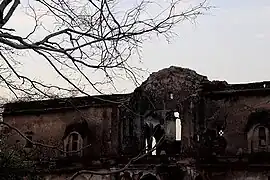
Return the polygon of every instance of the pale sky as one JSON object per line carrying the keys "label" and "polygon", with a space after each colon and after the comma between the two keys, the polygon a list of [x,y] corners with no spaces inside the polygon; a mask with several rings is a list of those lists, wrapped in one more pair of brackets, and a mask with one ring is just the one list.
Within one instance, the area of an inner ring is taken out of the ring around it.
{"label": "pale sky", "polygon": [[[225,80],[230,83],[241,83],[268,80],[270,80],[270,63],[268,59],[270,58],[270,0],[210,0],[211,4],[217,7],[211,11],[209,15],[205,15],[197,19],[197,25],[186,22],[176,29],[179,36],[172,39],[170,45],[166,41],[152,40],[147,41],[143,46],[143,66],[149,69],[150,73],[171,66],[180,66],[196,70],[200,74],[207,76],[211,80]],[[46,67],[43,63],[36,59],[32,62],[29,62],[23,69],[24,72],[35,72],[34,74],[50,82],[59,82],[52,74],[47,72],[46,68],[37,68],[37,64],[41,67]],[[127,89],[127,93],[135,88],[128,83],[120,84],[122,89]],[[24,21],[18,14],[16,18],[12,20],[17,23]],[[20,23],[18,28],[27,28]]]}
{"label": "pale sky", "polygon": [[208,76],[209,79],[214,79],[225,80],[230,83],[239,83],[257,81],[270,80],[270,16],[270,0],[211,0],[212,4],[219,7],[212,11],[211,15],[207,15],[202,17],[197,20],[198,24],[196,26],[186,23],[178,30],[179,36],[170,44],[163,44],[156,42],[147,44],[144,49],[144,53],[145,65],[153,71],[172,65],[185,67],[193,69],[199,73]]}

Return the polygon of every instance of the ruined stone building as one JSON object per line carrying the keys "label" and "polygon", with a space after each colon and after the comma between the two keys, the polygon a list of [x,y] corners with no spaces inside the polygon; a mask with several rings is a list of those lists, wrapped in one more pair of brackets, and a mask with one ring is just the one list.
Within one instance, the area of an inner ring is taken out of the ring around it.
{"label": "ruined stone building", "polygon": [[[31,154],[31,161],[36,161],[36,174],[45,179],[52,180],[66,179],[79,170],[92,170],[98,172],[113,172],[125,167],[125,171],[106,175],[82,174],[75,179],[82,180],[148,180],[235,179],[270,179],[269,165],[270,138],[269,134],[270,126],[270,82],[263,82],[244,84],[229,84],[224,81],[210,81],[204,76],[198,74],[194,71],[178,67],[171,67],[154,73],[131,94],[121,94],[46,100],[40,101],[9,103],[4,106],[3,121],[17,128],[30,139],[36,142],[59,147],[63,151],[53,148],[41,147],[30,143],[15,132],[7,128],[2,129],[2,133],[8,135],[8,143],[21,147],[26,152]],[[144,153],[149,153],[126,167],[125,166],[132,158]]]}

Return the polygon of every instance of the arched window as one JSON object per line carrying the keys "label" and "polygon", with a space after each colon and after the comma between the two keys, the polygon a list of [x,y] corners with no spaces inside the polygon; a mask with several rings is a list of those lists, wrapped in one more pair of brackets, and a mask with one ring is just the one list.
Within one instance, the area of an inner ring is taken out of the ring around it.
{"label": "arched window", "polygon": [[157,177],[155,175],[149,174],[145,174],[147,175],[143,175],[140,179],[141,180],[157,180]]}
{"label": "arched window", "polygon": [[[82,156],[82,150],[81,150],[83,146],[83,140],[81,136],[78,132],[71,132],[66,138],[64,143],[65,145],[65,151],[71,152],[66,154],[69,156]],[[71,151],[76,151],[74,152]]]}
{"label": "arched window", "polygon": [[248,147],[250,153],[255,152],[270,152],[270,136],[269,131],[270,125],[269,121],[270,117],[270,112],[268,109],[260,108],[259,108],[254,110],[248,117],[248,119],[247,123],[245,127],[245,132],[247,133]]}
{"label": "arched window", "polygon": [[250,151],[248,152],[255,152],[268,151],[269,141],[269,129],[267,127],[260,125],[255,125],[254,127],[249,130],[248,135],[248,139],[249,147]]}

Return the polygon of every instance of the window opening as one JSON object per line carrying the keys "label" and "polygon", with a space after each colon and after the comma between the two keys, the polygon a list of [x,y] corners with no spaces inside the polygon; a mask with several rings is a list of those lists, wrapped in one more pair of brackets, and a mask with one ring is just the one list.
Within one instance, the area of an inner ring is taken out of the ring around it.
{"label": "window opening", "polygon": [[168,94],[170,95],[170,99],[173,100],[174,98],[173,93]]}
{"label": "window opening", "polygon": [[179,118],[179,112],[174,112],[174,117]]}
{"label": "window opening", "polygon": [[[153,136],[152,138],[152,147],[153,149],[156,145],[156,140]],[[156,155],[156,148],[153,152],[152,150],[152,155]]]}
{"label": "window opening", "polygon": [[176,141],[181,141],[181,136],[182,128],[181,121],[179,117],[179,115],[180,117],[179,112],[174,112],[174,116],[176,119]]}
{"label": "window opening", "polygon": [[181,135],[182,131],[181,133],[182,129],[181,121],[178,117],[176,120],[176,141],[181,141],[181,136],[182,134]]}
{"label": "window opening", "polygon": [[82,150],[80,151],[78,150],[82,149],[82,144],[83,146],[82,139],[79,133],[75,132],[74,132],[70,133],[70,134],[67,139],[66,150],[67,151],[77,151],[75,152],[71,152],[67,154],[70,155],[76,155],[74,156],[78,155],[81,156],[82,154]]}
{"label": "window opening", "polygon": [[148,153],[148,143],[146,138],[145,140],[145,145],[146,153]]}

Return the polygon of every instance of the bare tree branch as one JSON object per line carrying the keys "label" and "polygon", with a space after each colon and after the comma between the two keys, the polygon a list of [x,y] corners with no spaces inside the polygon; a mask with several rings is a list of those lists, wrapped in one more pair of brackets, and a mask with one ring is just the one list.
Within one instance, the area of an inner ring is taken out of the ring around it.
{"label": "bare tree branch", "polygon": [[[193,22],[199,16],[204,14],[209,8],[206,0],[204,0],[196,5],[183,10],[178,10],[177,7],[181,6],[181,0],[172,0],[166,3],[167,7],[161,9],[158,13],[154,15],[149,11],[152,5],[157,5],[161,8],[155,1],[141,0],[137,3],[128,7],[117,6],[117,1],[113,0],[95,0],[91,1],[85,0],[80,1],[52,0],[39,0],[27,5],[30,10],[29,15],[32,19],[34,24],[26,35],[19,35],[15,27],[6,27],[11,19],[20,3],[19,0],[13,0],[13,4],[6,14],[4,14],[12,0],[3,0],[0,6],[0,59],[5,65],[5,71],[8,71],[7,75],[0,75],[1,85],[7,87],[17,99],[22,95],[34,98],[51,98],[53,93],[55,98],[57,95],[56,91],[69,93],[70,94],[76,92],[83,95],[90,96],[88,89],[92,89],[99,94],[103,94],[99,85],[109,86],[117,90],[115,83],[116,79],[127,78],[132,81],[137,86],[140,82],[140,75],[144,70],[132,64],[131,59],[134,55],[140,57],[143,42],[151,37],[155,36],[162,35],[166,38],[171,37],[174,33],[174,27],[182,22],[187,20]],[[26,65],[19,59],[24,52],[29,55],[34,55],[44,62],[48,63],[52,71],[56,73],[62,81],[67,83],[70,87],[64,87],[57,84],[48,84],[30,77],[19,71],[18,64],[13,62],[14,59],[18,60],[22,65]],[[137,156],[133,158],[122,168],[118,170],[109,172],[99,172],[83,170],[76,173],[70,178],[72,180],[81,174],[89,174],[104,175],[118,173],[124,171],[133,163],[138,160],[143,158],[152,152],[163,142],[164,138],[161,138],[157,144],[146,153],[143,151]],[[77,152],[92,145],[88,145],[77,151],[65,151],[59,147],[32,141],[23,134],[19,129],[4,122],[0,123],[12,129],[22,137],[34,145],[57,150],[64,153]],[[118,103],[123,106],[136,116],[141,116],[123,103],[95,97],[100,100],[114,103]],[[46,17],[51,22],[53,26],[46,24]],[[79,109],[71,103],[72,106],[83,116]],[[86,83],[87,87],[82,86],[78,81]],[[95,79],[98,76],[102,76],[104,80]]]}
{"label": "bare tree branch", "polygon": [[[137,85],[140,83],[139,77],[143,69],[132,66],[130,60],[131,56],[138,55],[142,47],[141,45],[145,40],[154,35],[162,35],[166,38],[170,37],[173,33],[173,28],[178,24],[186,20],[194,21],[199,15],[203,15],[210,7],[205,0],[194,6],[181,11],[176,9],[181,6],[181,0],[173,0],[169,3],[164,2],[167,6],[154,16],[146,11],[158,2],[142,0],[135,5],[120,12],[115,0],[90,1],[84,0],[80,3],[60,0],[52,1],[39,0],[36,3],[27,5],[30,9],[29,16],[34,20],[34,25],[31,31],[24,38],[13,31],[0,31],[0,47],[8,47],[10,50],[2,51],[0,55],[12,72],[13,85],[6,88],[11,88],[16,92],[14,88],[18,82],[23,82],[27,79],[29,85],[37,84],[33,79],[23,74],[18,72],[17,68],[12,65],[8,56],[11,50],[21,52],[28,52],[36,55],[41,59],[50,64],[52,70],[60,76],[62,81],[67,82],[72,88],[77,90],[79,94],[90,95],[77,84],[78,79],[86,84],[97,93],[103,93],[97,85],[107,84],[116,90],[118,90],[114,83],[116,79],[120,79],[125,76]],[[28,88],[21,86],[22,89],[27,88],[20,93],[24,93],[34,90],[36,94],[42,94],[45,87],[49,87],[49,85],[39,81],[40,86],[35,86]],[[5,22],[9,20],[20,1],[14,0],[13,6],[9,10],[5,18]],[[104,78],[103,84],[90,76],[89,72],[101,73]],[[54,22],[53,28],[48,29],[44,23],[44,18],[49,18]],[[1,4],[0,12],[4,11],[11,0],[4,0]],[[74,74],[74,79],[68,76],[66,72],[70,72]],[[58,88],[60,92],[69,88]],[[40,33],[45,36],[35,36]]]}
{"label": "bare tree branch", "polygon": [[165,138],[164,134],[156,144],[155,146],[150,149],[149,149],[147,153],[143,152],[145,150],[141,150],[143,151],[135,157],[134,157],[122,168],[114,171],[106,172],[102,172],[87,170],[82,170],[77,172],[73,175],[71,176],[70,180],[74,180],[75,178],[81,174],[87,174],[102,175],[106,175],[119,173],[124,171],[133,163],[149,155],[154,151],[156,150],[156,148],[160,146],[164,140],[164,136]]}
{"label": "bare tree branch", "polygon": [[17,7],[20,3],[20,0],[14,0],[14,3],[13,4],[6,15],[4,17],[4,11],[9,4],[10,4],[12,0],[3,0],[1,4],[0,5],[0,29],[7,23],[12,16]]}

